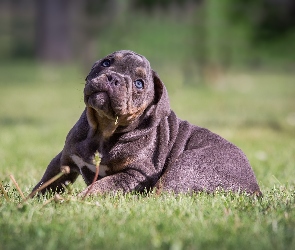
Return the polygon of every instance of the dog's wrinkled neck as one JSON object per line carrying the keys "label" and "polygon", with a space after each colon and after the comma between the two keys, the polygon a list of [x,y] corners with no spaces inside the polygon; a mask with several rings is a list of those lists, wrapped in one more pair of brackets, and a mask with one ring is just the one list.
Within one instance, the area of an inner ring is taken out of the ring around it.
{"label": "dog's wrinkled neck", "polygon": [[107,139],[111,137],[114,133],[118,126],[118,122],[115,120],[111,119],[107,117],[100,117],[98,113],[92,108],[91,107],[87,107],[86,113],[87,115],[87,119],[90,126],[90,130],[88,136],[89,137],[93,137],[97,134],[99,133],[103,138],[103,139]]}

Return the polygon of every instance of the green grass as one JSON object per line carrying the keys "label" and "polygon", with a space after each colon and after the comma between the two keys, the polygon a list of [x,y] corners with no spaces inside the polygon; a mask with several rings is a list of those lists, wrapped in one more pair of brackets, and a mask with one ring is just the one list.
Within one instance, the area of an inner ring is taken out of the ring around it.
{"label": "green grass", "polygon": [[[5,187],[10,198],[9,202],[0,194],[0,249],[172,249],[295,249],[295,99],[294,75],[287,75],[259,73],[240,74],[236,73],[225,75],[213,84],[205,86],[193,86],[185,84],[181,71],[162,68],[156,69],[168,88],[172,108],[180,117],[200,126],[208,128],[238,145],[247,155],[254,170],[264,195],[261,201],[242,195],[218,193],[213,195],[203,194],[177,196],[169,194],[126,195],[106,196],[86,199],[88,203],[75,200],[43,205],[48,198],[30,200],[23,209],[16,208],[21,199],[8,175],[13,174],[26,196],[40,178],[49,162],[62,148],[67,133],[76,121],[84,108],[82,92],[85,74],[74,68],[46,68],[29,63],[25,65],[0,65],[0,180]],[[74,185],[74,195],[86,186],[80,178]]]}

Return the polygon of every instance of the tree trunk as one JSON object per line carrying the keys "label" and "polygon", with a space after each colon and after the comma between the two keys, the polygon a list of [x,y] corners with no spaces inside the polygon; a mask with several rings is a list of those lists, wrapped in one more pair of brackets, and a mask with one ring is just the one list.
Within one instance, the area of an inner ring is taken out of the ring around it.
{"label": "tree trunk", "polygon": [[46,62],[66,62],[72,60],[74,57],[74,42],[73,27],[77,28],[75,20],[79,20],[81,8],[79,8],[83,1],[75,0],[36,0],[36,7],[37,14],[36,23],[36,27],[37,57]]}

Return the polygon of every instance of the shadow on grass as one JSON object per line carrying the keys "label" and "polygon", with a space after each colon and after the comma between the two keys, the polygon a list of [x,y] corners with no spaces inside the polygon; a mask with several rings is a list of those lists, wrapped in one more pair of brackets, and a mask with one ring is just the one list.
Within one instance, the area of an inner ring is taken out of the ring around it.
{"label": "shadow on grass", "polygon": [[37,119],[32,117],[18,117],[4,116],[0,117],[0,126],[3,127],[9,127],[21,125],[41,125],[45,123],[40,120],[41,119]]}

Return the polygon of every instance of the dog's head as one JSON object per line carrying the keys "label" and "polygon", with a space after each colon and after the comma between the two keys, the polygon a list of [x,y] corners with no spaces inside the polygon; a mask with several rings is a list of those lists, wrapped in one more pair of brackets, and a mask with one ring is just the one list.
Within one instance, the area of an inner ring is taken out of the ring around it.
{"label": "dog's head", "polygon": [[[95,120],[112,121],[120,126],[128,126],[143,114],[148,107],[157,104],[166,90],[163,84],[155,72],[151,68],[149,61],[144,57],[131,51],[122,50],[115,52],[96,62],[93,66],[90,72],[86,78],[86,84],[84,90],[84,101],[89,111],[87,115],[93,117],[87,119],[92,121],[89,123],[95,126]],[[166,101],[169,107],[168,99]]]}

